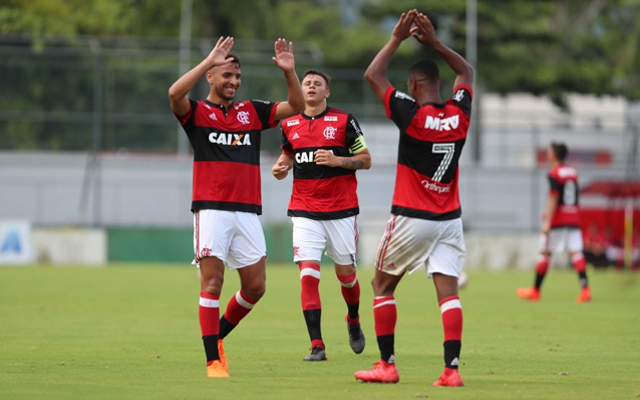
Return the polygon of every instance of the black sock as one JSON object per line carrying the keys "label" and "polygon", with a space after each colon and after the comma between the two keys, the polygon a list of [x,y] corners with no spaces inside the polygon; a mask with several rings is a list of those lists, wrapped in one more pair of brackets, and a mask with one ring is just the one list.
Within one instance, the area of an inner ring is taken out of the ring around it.
{"label": "black sock", "polygon": [[546,273],[544,274],[536,273],[535,284],[535,288],[539,291],[542,284],[542,283],[546,274]]}
{"label": "black sock", "polygon": [[584,288],[588,287],[588,281],[586,273],[586,271],[580,271],[579,274],[580,284],[582,288]]}
{"label": "black sock", "polygon": [[224,339],[237,325],[235,325],[231,324],[223,315],[220,320],[219,337],[220,339]]}
{"label": "black sock", "polygon": [[321,327],[321,309],[313,309],[311,310],[303,310],[303,312],[309,335],[311,341],[316,340],[322,340]]}
{"label": "black sock", "polygon": [[208,335],[202,337],[203,342],[205,350],[207,361],[208,362],[215,360],[220,359],[218,351],[218,335]]}
{"label": "black sock", "polygon": [[454,340],[444,341],[444,359],[446,367],[454,369],[458,369],[461,346],[461,341]]}
{"label": "black sock", "polygon": [[395,364],[394,349],[394,334],[389,335],[383,335],[377,337],[378,346],[381,354],[381,360],[382,360],[388,363]]}
{"label": "black sock", "polygon": [[354,319],[358,318],[359,314],[359,302],[353,305],[347,304],[349,318],[353,320]]}

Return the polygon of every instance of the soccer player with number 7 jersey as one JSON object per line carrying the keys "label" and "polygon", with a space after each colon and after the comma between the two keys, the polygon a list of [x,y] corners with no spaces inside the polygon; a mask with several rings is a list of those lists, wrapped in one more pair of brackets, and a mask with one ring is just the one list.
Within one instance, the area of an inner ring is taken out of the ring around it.
{"label": "soccer player with number 7 jersey", "polygon": [[[373,307],[376,335],[381,358],[373,369],[355,372],[356,379],[366,382],[395,383],[399,381],[394,350],[394,336],[397,314],[394,294],[396,287],[405,273],[425,268],[428,275],[434,282],[444,328],[444,371],[433,386],[463,386],[458,370],[462,330],[462,310],[458,292],[458,279],[464,263],[465,253],[458,188],[458,161],[467,136],[471,112],[473,69],[467,61],[439,40],[428,17],[415,9],[401,15],[389,42],[378,52],[365,73],[365,77],[378,98],[385,106],[386,114],[400,130],[398,158],[395,187],[390,218],[380,244],[375,262],[376,273],[372,283],[375,297]],[[420,59],[409,68],[407,95],[392,86],[385,74],[389,61],[402,42],[411,36],[439,54],[456,75],[453,97],[443,102],[440,95],[441,83],[437,65],[432,60]]]}
{"label": "soccer player with number 7 jersey", "polygon": [[582,232],[580,228],[580,219],[578,201],[578,176],[576,170],[565,163],[568,152],[567,146],[563,143],[551,143],[547,152],[547,157],[553,166],[548,175],[550,186],[549,196],[541,230],[541,248],[536,270],[534,286],[530,288],[518,288],[517,295],[521,298],[534,302],[540,300],[540,288],[548,269],[551,254],[564,251],[568,251],[571,257],[572,263],[579,276],[581,291],[576,300],[578,302],[590,302],[591,296],[586,271],[586,261],[582,251],[583,247]]}

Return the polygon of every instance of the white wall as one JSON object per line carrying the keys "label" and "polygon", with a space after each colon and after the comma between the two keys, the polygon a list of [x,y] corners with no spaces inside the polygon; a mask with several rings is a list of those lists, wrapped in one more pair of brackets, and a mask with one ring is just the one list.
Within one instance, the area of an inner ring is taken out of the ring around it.
{"label": "white wall", "polygon": [[40,228],[34,230],[33,238],[34,244],[35,261],[39,263],[71,265],[94,266],[99,266],[104,265],[107,261],[107,237],[106,232],[102,229],[58,228]]}
{"label": "white wall", "polygon": [[[146,156],[104,155],[102,160],[100,214],[93,213],[94,198],[90,196],[87,210],[82,213],[81,196],[85,175],[86,155],[72,153],[0,153],[0,219],[27,219],[36,226],[72,226],[93,223],[95,215],[99,217],[98,225],[114,226],[173,227],[190,227],[192,223],[190,210],[191,186],[191,160],[172,156]],[[476,232],[533,232],[539,228],[539,219],[547,193],[546,169],[479,167],[466,164],[460,168],[460,190],[463,216],[467,229]],[[395,165],[377,162],[376,150],[372,149],[374,166],[369,170],[358,172],[358,191],[362,214],[361,223],[368,219],[386,218],[389,213],[395,177]],[[265,155],[262,160],[263,204],[262,224],[288,222],[286,211],[291,191],[291,177],[279,182],[271,176],[270,169],[275,160],[274,156]],[[584,167],[578,169],[583,183],[598,178],[621,179],[625,172],[618,168]],[[585,202],[595,200],[584,198]]]}

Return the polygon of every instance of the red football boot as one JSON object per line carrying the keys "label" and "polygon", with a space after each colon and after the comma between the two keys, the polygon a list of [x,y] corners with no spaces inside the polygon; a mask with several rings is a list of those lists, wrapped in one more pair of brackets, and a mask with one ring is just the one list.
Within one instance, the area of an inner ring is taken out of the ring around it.
{"label": "red football boot", "polygon": [[576,301],[580,303],[592,301],[590,300],[592,299],[591,294],[589,288],[583,288],[581,291],[580,295],[577,297]]}
{"label": "red football boot", "polygon": [[453,369],[445,367],[445,369],[441,376],[433,384],[433,386],[438,386],[459,387],[464,386],[464,384],[457,369]]}
{"label": "red football boot", "polygon": [[359,371],[354,374],[355,378],[364,382],[387,383],[395,383],[399,382],[399,375],[396,368],[395,364],[390,364],[386,362],[381,360],[380,362],[372,364],[376,367],[372,369],[364,371]]}

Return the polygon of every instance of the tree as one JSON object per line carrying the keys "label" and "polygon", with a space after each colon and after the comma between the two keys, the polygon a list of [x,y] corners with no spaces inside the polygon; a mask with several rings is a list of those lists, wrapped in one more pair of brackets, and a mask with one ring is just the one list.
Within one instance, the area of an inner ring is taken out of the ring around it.
{"label": "tree", "polygon": [[[70,122],[56,112],[91,113],[95,54],[88,48],[86,36],[108,37],[103,43],[120,40],[129,53],[114,51],[105,57],[105,78],[107,90],[104,107],[107,114],[127,115],[151,109],[164,111],[166,89],[177,72],[176,40],[179,35],[181,4],[176,0],[5,0],[0,7],[0,36],[27,34],[31,52],[28,57],[8,45],[0,58],[0,109],[7,112],[47,112],[49,120],[10,118],[1,119],[0,148],[35,148],[83,149],[90,145],[90,138],[76,135],[78,131],[90,132],[90,120]],[[523,92],[548,96],[560,107],[566,107],[565,93],[612,94],[640,100],[640,0],[478,0],[478,54],[477,81],[485,91],[498,93]],[[270,63],[269,45],[275,38],[284,37],[299,44],[303,42],[315,44],[324,54],[323,65],[297,64],[300,69],[312,66],[333,70],[352,80],[343,79],[332,87],[335,98],[355,106],[362,102],[365,84],[358,77],[387,39],[400,13],[416,7],[430,16],[441,39],[464,56],[466,31],[466,0],[454,0],[426,3],[420,0],[193,0],[193,37],[213,39],[225,34],[246,40],[240,54],[254,54],[243,61],[249,76],[255,77],[256,64]],[[137,125],[119,125],[107,118],[105,125],[105,143],[109,146],[145,146],[149,141],[141,136]],[[409,40],[399,49],[390,66],[390,73],[404,77],[407,67],[418,57],[438,57],[415,41]],[[274,99],[284,95],[268,72],[252,82],[252,94]],[[161,133],[156,129],[154,143],[160,149],[172,149],[175,145],[175,127],[171,126]],[[158,38],[159,48],[149,49],[135,45],[139,38]],[[55,47],[49,38],[53,34],[68,38],[64,46]],[[257,56],[249,48],[255,41],[265,46]],[[453,77],[447,68],[442,68],[444,80],[450,81]]]}

